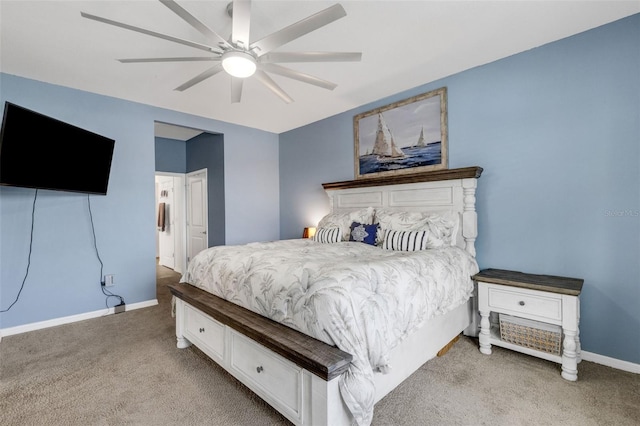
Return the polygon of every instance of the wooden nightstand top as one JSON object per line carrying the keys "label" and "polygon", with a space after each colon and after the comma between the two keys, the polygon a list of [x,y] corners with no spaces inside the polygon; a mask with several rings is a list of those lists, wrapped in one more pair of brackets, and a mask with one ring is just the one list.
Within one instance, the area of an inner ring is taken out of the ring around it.
{"label": "wooden nightstand top", "polygon": [[484,269],[471,278],[477,281],[529,289],[576,296],[580,294],[584,280],[575,278],[544,275],[538,275],[506,270],[496,269]]}

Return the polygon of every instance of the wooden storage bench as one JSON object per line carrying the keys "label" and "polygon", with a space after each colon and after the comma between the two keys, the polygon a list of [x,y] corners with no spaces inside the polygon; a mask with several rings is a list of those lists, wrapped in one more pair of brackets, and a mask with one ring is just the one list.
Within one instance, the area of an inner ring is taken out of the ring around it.
{"label": "wooden storage bench", "polygon": [[225,300],[189,284],[181,283],[168,286],[176,299],[176,326],[177,346],[182,349],[194,344],[226,370],[294,423],[299,425],[348,423],[348,419],[329,419],[331,413],[341,413],[345,411],[331,406],[340,406],[343,402],[328,395],[336,395],[338,377],[346,371],[353,356],[341,350]]}

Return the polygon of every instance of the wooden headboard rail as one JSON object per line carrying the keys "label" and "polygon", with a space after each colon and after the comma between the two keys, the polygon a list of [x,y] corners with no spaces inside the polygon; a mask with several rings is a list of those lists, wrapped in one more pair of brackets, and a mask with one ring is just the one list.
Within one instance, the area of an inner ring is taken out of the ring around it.
{"label": "wooden headboard rail", "polygon": [[342,212],[367,207],[382,208],[400,211],[447,212],[456,213],[460,219],[460,224],[456,244],[475,257],[475,242],[477,235],[477,220],[475,191],[477,186],[477,180],[484,169],[478,167],[464,168],[415,174],[399,175],[381,178],[371,178],[322,184],[329,197],[331,212]]}
{"label": "wooden headboard rail", "polygon": [[329,183],[323,183],[322,185],[325,190],[330,190],[367,187],[371,186],[392,185],[421,182],[448,180],[470,178],[478,179],[482,175],[483,168],[476,166],[473,167],[459,168],[412,174],[406,174],[383,177],[365,178],[357,180],[345,181]]}

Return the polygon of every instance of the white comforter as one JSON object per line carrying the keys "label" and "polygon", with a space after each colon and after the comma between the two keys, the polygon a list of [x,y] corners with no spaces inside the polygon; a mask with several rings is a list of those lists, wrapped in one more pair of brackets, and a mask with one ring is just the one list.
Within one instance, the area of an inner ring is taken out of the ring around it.
{"label": "white comforter", "polygon": [[357,242],[322,244],[305,238],[244,245],[211,247],[195,256],[181,280],[337,347],[353,355],[353,360],[347,372],[341,376],[339,385],[342,397],[358,424],[368,425],[372,418],[375,392],[373,379],[374,371],[387,371],[389,352],[405,337],[431,317],[447,312],[465,302],[471,295],[473,288],[471,276],[479,271],[475,258],[456,246],[415,252],[388,251],[377,247]]}

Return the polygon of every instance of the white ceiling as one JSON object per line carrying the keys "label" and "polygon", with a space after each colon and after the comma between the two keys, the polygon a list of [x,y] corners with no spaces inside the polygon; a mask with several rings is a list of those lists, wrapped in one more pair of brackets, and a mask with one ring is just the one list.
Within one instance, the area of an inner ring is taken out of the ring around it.
{"label": "white ceiling", "polygon": [[[83,18],[81,11],[194,41],[205,42],[204,37],[157,0],[100,1],[22,0],[0,0],[1,72],[279,133],[293,129],[455,73],[527,50],[640,12],[640,1],[342,1],[347,16],[287,44],[275,51],[360,51],[362,62],[286,64],[292,68],[337,83],[337,88],[331,91],[276,75],[272,77],[295,101],[287,105],[252,77],[245,82],[241,103],[230,103],[230,76],[220,73],[183,92],[173,90],[210,66],[208,62],[121,64],[116,58],[200,56],[203,51]],[[254,41],[334,4],[326,1],[259,1],[253,1],[250,41]],[[225,11],[228,1],[177,1],[224,38],[230,35],[231,21]]]}

